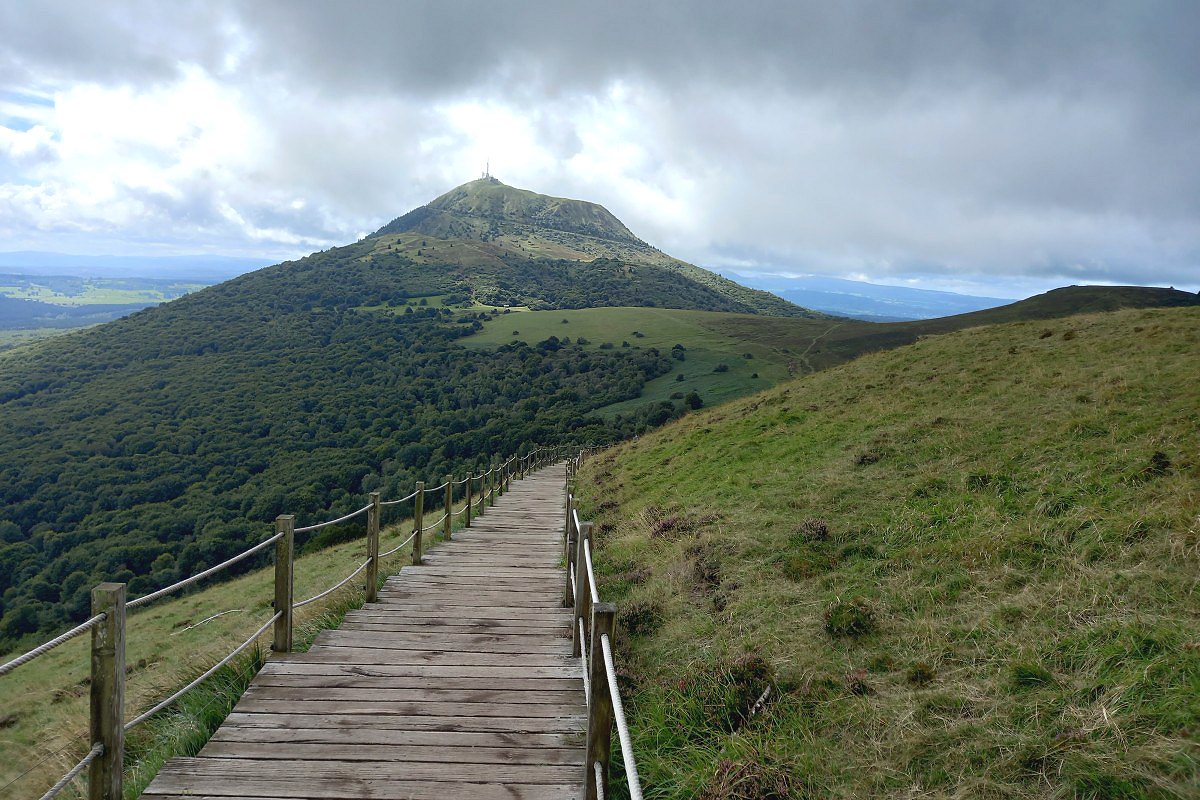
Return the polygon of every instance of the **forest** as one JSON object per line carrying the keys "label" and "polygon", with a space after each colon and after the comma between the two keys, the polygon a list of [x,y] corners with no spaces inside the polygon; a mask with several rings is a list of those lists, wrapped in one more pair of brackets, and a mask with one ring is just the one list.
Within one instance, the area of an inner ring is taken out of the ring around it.
{"label": "forest", "polygon": [[[639,395],[646,381],[670,371],[669,354],[637,347],[601,351],[554,337],[484,350],[463,348],[457,341],[503,311],[472,305],[476,287],[445,267],[425,268],[398,259],[369,260],[361,243],[268,268],[87,331],[52,340],[0,358],[0,591],[0,649],[86,616],[90,587],[102,580],[127,581],[134,597],[220,561],[264,536],[276,514],[295,513],[301,523],[359,508],[371,490],[391,497],[409,493],[414,481],[463,472],[487,456],[521,453],[536,445],[619,439],[684,413],[684,404],[656,403],[619,418],[602,420],[590,412]],[[603,299],[579,290],[566,265],[530,265],[520,277],[543,304],[574,307]],[[621,273],[628,286],[620,301],[672,305],[668,276],[646,282],[606,264],[601,287]],[[410,299],[437,296],[461,300],[464,308],[411,304]]]}

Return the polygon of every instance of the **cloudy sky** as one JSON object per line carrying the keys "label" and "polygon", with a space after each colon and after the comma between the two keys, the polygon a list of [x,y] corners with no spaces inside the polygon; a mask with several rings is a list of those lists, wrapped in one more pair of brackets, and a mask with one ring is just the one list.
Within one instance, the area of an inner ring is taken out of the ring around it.
{"label": "cloudy sky", "polygon": [[1200,290],[1200,2],[1180,2],[797,2],[298,2],[0,2],[0,251],[31,249],[78,253],[251,255],[274,261],[350,241],[480,173],[489,158],[494,175],[514,186],[601,202],[651,244],[700,265],[769,273],[820,274],[1014,297],[1064,283],[1147,283]]}

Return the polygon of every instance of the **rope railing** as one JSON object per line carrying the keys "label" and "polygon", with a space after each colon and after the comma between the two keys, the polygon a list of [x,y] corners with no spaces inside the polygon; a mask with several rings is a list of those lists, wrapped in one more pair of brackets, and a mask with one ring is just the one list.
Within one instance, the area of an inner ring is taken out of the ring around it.
{"label": "rope railing", "polygon": [[405,497],[393,500],[380,502],[382,506],[391,506],[412,500],[419,493],[415,490]]}
{"label": "rope railing", "polygon": [[[574,495],[570,492],[571,484],[582,458],[582,453],[567,461],[567,500],[564,531],[564,547],[567,559],[567,579],[564,591],[564,605],[573,606],[573,656],[580,658],[583,668],[584,695],[588,710],[588,723],[585,768],[584,797],[588,800],[604,798],[608,789],[611,731],[616,726],[630,799],[643,800],[642,789],[631,738],[619,689],[612,645],[617,606],[601,601],[596,580],[591,543],[591,523],[581,520]],[[589,638],[587,623],[590,619],[591,631]]]}
{"label": "rope railing", "polygon": [[59,794],[97,758],[104,753],[104,745],[100,743],[95,743],[83,759],[61,778],[42,796],[41,800],[51,800]]}
{"label": "rope railing", "polygon": [[395,548],[386,552],[378,554],[380,559],[385,558],[394,554],[406,546],[413,542],[416,536],[415,530],[408,538]]}
{"label": "rope railing", "polygon": [[[505,491],[512,477],[523,477],[525,471],[548,463],[546,448],[538,448],[522,456],[512,456],[500,464],[493,458],[490,470],[455,481],[450,475],[437,487],[419,487],[404,497],[383,502],[376,491],[371,494],[371,502],[357,510],[327,521],[295,528],[293,516],[278,516],[275,534],[214,566],[138,598],[125,601],[125,584],[102,583],[92,591],[93,616],[75,627],[0,665],[0,678],[88,631],[105,626],[93,642],[91,683],[93,745],[89,753],[44,795],[43,800],[50,800],[103,756],[92,769],[93,780],[98,774],[103,783],[99,796],[107,800],[119,800],[121,795],[124,731],[132,730],[177,701],[227,665],[274,626],[272,651],[291,651],[293,611],[326,598],[366,572],[366,600],[373,603],[377,596],[379,562],[413,544],[412,563],[421,563],[421,534],[443,525],[447,540],[451,535],[452,518],[467,511],[466,525],[470,526],[473,486],[479,480],[479,513]],[[248,638],[197,678],[129,721],[123,722],[124,669],[126,612],[164,598],[264,551],[275,545],[275,614]],[[292,601],[293,582],[294,536],[353,520],[366,513],[368,558],[349,575],[322,592],[299,602]],[[397,546],[385,552],[378,552],[381,509],[414,500],[414,517],[419,527]],[[420,517],[423,497],[444,490],[445,513],[431,525],[421,525]],[[451,506],[455,487],[466,485],[465,505],[456,510]]]}
{"label": "rope railing", "polygon": [[62,644],[88,631],[105,620],[106,614],[100,613],[68,631],[40,645],[0,666],[0,677],[48,652]]}
{"label": "rope railing", "polygon": [[628,786],[630,791],[631,800],[642,800],[642,792],[638,770],[633,754],[631,739],[616,678],[616,669],[614,661],[611,642],[608,633],[600,636],[609,691],[619,738]]}
{"label": "rope railing", "polygon": [[132,608],[147,604],[199,581],[204,578],[223,570],[259,552],[280,539],[283,534],[276,534],[235,556],[221,563],[188,578],[179,581],[169,586],[128,602],[126,608]]}
{"label": "rope railing", "polygon": [[344,586],[357,576],[371,564],[371,559],[367,559],[357,568],[345,578],[329,588],[305,600],[293,603],[292,608],[297,609],[308,605],[326,597]]}
{"label": "rope railing", "polygon": [[294,528],[294,533],[300,533],[307,532],[319,529],[344,522],[354,518],[370,510],[371,506],[370,504],[336,519],[335,519],[303,527]]}
{"label": "rope railing", "polygon": [[282,616],[283,612],[277,612],[270,619],[254,632],[250,637],[215,664],[188,684],[154,706],[124,724],[124,729],[126,733],[144,722],[152,716],[170,705],[209,678],[252,644],[270,627]]}
{"label": "rope railing", "polygon": [[425,532],[441,526],[445,521],[449,515],[444,515],[439,519],[433,523],[420,529],[421,532]]}

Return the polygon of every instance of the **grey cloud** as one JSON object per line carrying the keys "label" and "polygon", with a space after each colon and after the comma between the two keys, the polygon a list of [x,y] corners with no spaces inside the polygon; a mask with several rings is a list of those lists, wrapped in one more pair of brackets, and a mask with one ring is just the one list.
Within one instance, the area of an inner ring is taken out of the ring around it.
{"label": "grey cloud", "polygon": [[[1200,267],[1200,160],[1195,136],[1200,127],[1200,5],[1194,2],[1090,0],[1043,2],[751,2],[498,3],[487,0],[343,3],[289,0],[30,4],[0,0],[0,90],[77,80],[144,85],[167,83],[194,64],[250,98],[269,141],[252,173],[183,188],[184,201],[140,199],[186,229],[227,198],[250,223],[324,241],[368,230],[473,175],[456,175],[462,142],[438,128],[428,109],[455,100],[492,100],[525,113],[542,149],[560,165],[537,173],[511,166],[533,189],[603,201],[641,236],[694,261],[737,257],[763,265],[820,265],[843,272],[869,267],[880,275],[956,273],[1058,275],[1099,280],[1195,283]],[[562,165],[585,147],[581,109],[619,82],[634,87],[632,144],[641,150],[635,178],[691,212],[685,226],[625,197],[612,175],[580,175]]]}

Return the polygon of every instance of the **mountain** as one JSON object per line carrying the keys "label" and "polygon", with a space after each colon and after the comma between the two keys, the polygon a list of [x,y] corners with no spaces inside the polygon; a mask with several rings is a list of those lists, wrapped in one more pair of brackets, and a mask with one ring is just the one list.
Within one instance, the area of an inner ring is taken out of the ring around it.
{"label": "mountain", "polygon": [[[612,305],[801,314],[804,310],[670,258],[640,241],[600,206],[521,192],[493,181],[476,180],[360,241],[255,271],[101,326],[0,353],[0,647],[79,618],[87,611],[89,587],[104,579],[126,580],[137,595],[241,550],[279,513],[314,514],[358,508],[370,490],[405,495],[416,478],[462,471],[485,453],[515,453],[539,444],[622,438],[684,411],[681,403],[668,414],[636,403],[647,382],[672,370],[669,354],[640,344],[600,351],[561,334],[484,349],[463,347],[460,341],[507,311],[502,305],[565,309]],[[328,528],[302,546],[314,547],[339,534]],[[634,404],[618,415],[596,413],[621,402]]]}
{"label": "mountain", "polygon": [[604,207],[590,202],[552,197],[508,186],[487,176],[465,184],[390,222],[368,238],[373,259],[403,258],[417,268],[442,267],[475,299],[483,303],[532,307],[651,306],[820,318],[827,316],[804,309],[764,291],[747,288],[717,274],[673,258],[642,241]]}
{"label": "mountain", "polygon": [[834,315],[878,322],[917,320],[967,313],[1010,303],[1009,299],[967,295],[957,293],[871,283],[818,276],[802,276],[792,277],[722,270],[721,274],[748,286],[769,291],[796,304]]}

